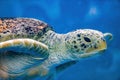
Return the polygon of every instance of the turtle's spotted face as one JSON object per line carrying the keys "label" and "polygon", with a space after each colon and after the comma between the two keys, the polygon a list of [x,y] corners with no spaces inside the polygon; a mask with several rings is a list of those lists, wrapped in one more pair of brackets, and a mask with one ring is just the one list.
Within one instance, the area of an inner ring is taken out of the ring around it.
{"label": "turtle's spotted face", "polygon": [[68,50],[74,54],[76,55],[80,54],[81,58],[82,56],[85,57],[83,56],[88,56],[94,53],[96,53],[100,51],[105,50],[107,47],[106,42],[104,38],[104,34],[98,31],[89,29],[82,29],[84,30],[79,30],[69,33],[68,32],[69,38],[67,41],[67,46],[69,49]]}

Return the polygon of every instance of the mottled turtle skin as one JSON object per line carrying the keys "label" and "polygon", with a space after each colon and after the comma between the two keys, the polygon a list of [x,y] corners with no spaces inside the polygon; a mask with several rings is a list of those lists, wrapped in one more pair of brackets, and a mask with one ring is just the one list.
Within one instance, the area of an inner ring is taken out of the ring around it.
{"label": "mottled turtle skin", "polygon": [[62,69],[67,67],[65,66],[70,66],[71,64],[75,64],[77,60],[82,59],[80,58],[88,57],[99,52],[104,50],[107,49],[107,45],[106,42],[105,37],[110,37],[110,39],[112,38],[112,34],[108,33],[103,34],[103,33],[96,30],[88,29],[81,29],[71,32],[64,34],[59,34],[53,31],[52,27],[51,27],[46,23],[42,21],[36,19],[30,18],[1,18],[0,21],[0,77],[4,79],[5,78],[12,78],[20,76],[33,76],[38,75],[41,77],[49,77],[49,79],[53,80],[53,77],[52,79],[51,74],[55,73],[55,69],[59,71],[64,70]]}

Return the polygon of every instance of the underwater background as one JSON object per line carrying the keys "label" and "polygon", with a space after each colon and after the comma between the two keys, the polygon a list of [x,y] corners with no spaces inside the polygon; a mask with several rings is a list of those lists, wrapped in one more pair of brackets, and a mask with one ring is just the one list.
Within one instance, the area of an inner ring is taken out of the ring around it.
{"label": "underwater background", "polygon": [[[66,33],[70,31],[73,31],[77,29],[82,29],[86,28],[99,30],[103,32],[109,32],[113,34],[113,40],[110,42],[109,43],[108,48],[102,55],[89,57],[89,58],[82,59],[76,64],[68,68],[60,73],[56,75],[57,79],[58,80],[120,80],[120,0],[0,0],[0,17],[25,17],[36,18],[42,20],[46,22],[53,27],[54,30],[59,33]],[[37,77],[33,80],[39,80],[39,77]],[[22,80],[22,77],[21,79],[18,80]]]}

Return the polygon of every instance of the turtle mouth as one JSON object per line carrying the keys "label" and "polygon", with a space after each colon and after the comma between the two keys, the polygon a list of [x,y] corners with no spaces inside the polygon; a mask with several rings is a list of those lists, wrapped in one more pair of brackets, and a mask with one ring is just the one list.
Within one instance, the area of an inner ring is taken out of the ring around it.
{"label": "turtle mouth", "polygon": [[80,57],[88,57],[98,53],[104,53],[106,51],[107,47],[107,45],[105,41],[101,41],[97,48],[91,47],[93,48],[89,48],[84,52],[86,53],[80,54]]}
{"label": "turtle mouth", "polygon": [[99,53],[103,53],[107,50],[105,49],[98,52]]}
{"label": "turtle mouth", "polygon": [[83,57],[88,57],[94,55],[98,53],[100,53],[100,54],[105,52],[106,50],[105,48],[104,50],[96,51],[88,53],[80,54],[80,57],[85,58]]}
{"label": "turtle mouth", "polygon": [[94,47],[88,48],[85,52],[85,53],[89,53],[96,52],[97,53],[98,52],[102,52],[106,50],[107,49],[107,45],[105,41],[100,41],[98,45],[96,46],[98,47]]}

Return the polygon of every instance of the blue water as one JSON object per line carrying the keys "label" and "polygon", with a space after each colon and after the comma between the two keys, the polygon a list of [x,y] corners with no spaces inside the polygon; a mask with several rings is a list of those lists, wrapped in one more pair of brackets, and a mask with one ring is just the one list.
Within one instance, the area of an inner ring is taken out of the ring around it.
{"label": "blue water", "polygon": [[[58,80],[120,80],[120,27],[120,0],[0,0],[0,17],[27,17],[36,18],[44,21],[53,26],[54,30],[59,33],[64,33],[78,29],[87,28],[95,29],[99,30],[103,32],[111,32],[114,36],[113,40],[108,46],[108,47],[107,51],[103,54],[99,56],[95,56],[88,58],[80,60],[80,62],[75,65],[74,65],[60,73],[61,74],[56,75],[57,79]],[[38,80],[37,77],[36,80]]]}

